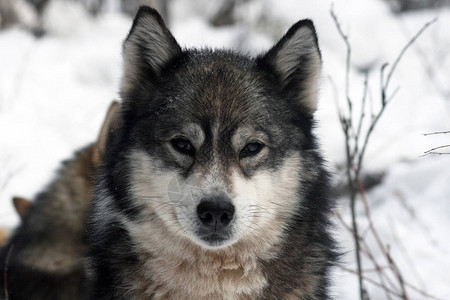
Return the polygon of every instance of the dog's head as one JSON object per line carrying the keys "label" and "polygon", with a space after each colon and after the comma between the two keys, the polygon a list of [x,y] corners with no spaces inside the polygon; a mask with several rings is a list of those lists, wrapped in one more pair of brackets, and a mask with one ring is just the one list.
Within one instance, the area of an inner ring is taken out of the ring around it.
{"label": "dog's head", "polygon": [[185,238],[205,248],[214,249],[226,247],[240,240],[264,238],[281,233],[291,216],[301,212],[302,200],[302,181],[314,175],[314,166],[309,158],[314,142],[311,131],[317,98],[317,81],[322,63],[312,21],[306,20],[296,23],[277,44],[265,54],[254,58],[226,51],[182,49],[155,10],[141,7],[123,47],[124,73],[121,90],[122,103],[118,125],[108,146],[107,162],[111,168],[109,176],[110,190],[114,190],[117,203],[128,216],[142,222],[161,222],[168,231],[168,236]]}

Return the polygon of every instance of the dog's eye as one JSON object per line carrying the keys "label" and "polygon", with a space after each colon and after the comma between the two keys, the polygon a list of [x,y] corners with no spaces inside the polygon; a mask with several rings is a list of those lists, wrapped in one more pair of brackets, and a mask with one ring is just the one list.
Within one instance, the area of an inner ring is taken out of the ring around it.
{"label": "dog's eye", "polygon": [[176,138],[172,140],[171,139],[171,143],[174,148],[174,149],[183,154],[193,156],[195,152],[194,148],[190,142],[187,139],[183,138]]}
{"label": "dog's eye", "polygon": [[244,146],[244,148],[240,151],[239,156],[241,158],[243,158],[253,156],[257,154],[261,151],[264,146],[265,145],[259,142],[251,142],[253,143],[248,143],[248,144]]}

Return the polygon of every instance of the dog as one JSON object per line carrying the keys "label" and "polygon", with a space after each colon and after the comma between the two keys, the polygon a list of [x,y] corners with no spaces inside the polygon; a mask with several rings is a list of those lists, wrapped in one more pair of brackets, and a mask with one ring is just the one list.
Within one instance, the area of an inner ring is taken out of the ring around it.
{"label": "dog", "polygon": [[88,268],[90,299],[328,299],[329,273],[336,260],[335,242],[330,234],[330,218],[333,201],[330,195],[330,178],[313,132],[317,104],[321,59],[315,28],[310,20],[298,21],[267,53],[254,57],[225,50],[197,49],[182,49],[156,11],[142,6],[123,45],[124,72],[120,88],[121,102],[115,127],[111,128],[95,187],[92,213],[88,225]]}
{"label": "dog", "polygon": [[96,143],[90,145],[77,152],[73,158],[64,162],[56,177],[43,192],[39,193],[33,201],[18,197],[13,198],[14,205],[21,219],[21,224],[14,232],[0,252],[0,299],[66,300],[86,298],[86,272],[84,264],[84,254],[86,247],[86,222],[92,202],[92,193],[95,171],[100,162],[109,123],[113,121],[117,103],[112,103]]}
{"label": "dog", "polygon": [[[25,198],[19,197],[13,197],[13,204],[16,211],[21,219],[23,219],[27,212],[31,204],[31,201]],[[4,228],[0,228],[0,248],[4,246],[6,244],[10,237],[10,233],[8,229]]]}

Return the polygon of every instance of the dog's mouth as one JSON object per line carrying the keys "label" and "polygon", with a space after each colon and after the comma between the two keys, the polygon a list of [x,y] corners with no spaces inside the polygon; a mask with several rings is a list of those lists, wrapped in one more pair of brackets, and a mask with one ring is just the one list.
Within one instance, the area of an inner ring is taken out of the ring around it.
{"label": "dog's mouth", "polygon": [[201,225],[198,225],[195,231],[196,240],[200,242],[203,246],[215,248],[218,247],[223,247],[228,245],[232,243],[233,237],[233,231],[231,227],[223,228],[206,227]]}
{"label": "dog's mouth", "polygon": [[212,247],[218,247],[222,246],[227,243],[230,239],[230,236],[216,233],[211,233],[213,234],[201,236],[200,239],[209,246]]}

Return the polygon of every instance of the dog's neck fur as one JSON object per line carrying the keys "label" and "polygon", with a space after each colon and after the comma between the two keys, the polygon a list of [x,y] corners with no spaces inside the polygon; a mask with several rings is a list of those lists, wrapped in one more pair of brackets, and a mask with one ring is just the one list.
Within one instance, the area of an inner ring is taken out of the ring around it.
{"label": "dog's neck fur", "polygon": [[149,224],[125,224],[135,242],[140,261],[144,267],[138,268],[139,276],[142,280],[137,280],[133,283],[131,295],[139,299],[153,297],[152,299],[255,299],[259,298],[268,283],[260,262],[276,258],[276,250],[282,237],[277,228],[278,224],[272,224],[265,232],[264,238],[254,236],[244,239],[229,247],[218,250],[206,250],[187,239],[178,235],[168,236],[167,229],[159,222],[153,222]]}

